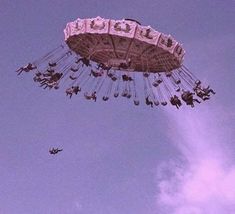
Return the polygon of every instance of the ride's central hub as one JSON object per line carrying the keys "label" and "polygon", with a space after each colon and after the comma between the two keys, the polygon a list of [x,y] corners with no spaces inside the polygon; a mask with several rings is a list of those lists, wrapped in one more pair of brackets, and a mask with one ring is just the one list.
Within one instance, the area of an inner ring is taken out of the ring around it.
{"label": "ride's central hub", "polygon": [[70,49],[76,53],[97,63],[113,65],[113,67],[118,67],[118,61],[121,63],[127,63],[121,60],[130,59],[131,63],[129,66],[123,66],[129,69],[142,72],[146,71],[154,73],[169,71],[179,68],[182,64],[185,52],[180,44],[174,39],[170,35],[166,35],[155,30],[149,26],[143,26],[132,20],[118,20],[104,19],[100,17],[90,19],[78,19],[73,22],[68,23],[64,31],[66,42]]}

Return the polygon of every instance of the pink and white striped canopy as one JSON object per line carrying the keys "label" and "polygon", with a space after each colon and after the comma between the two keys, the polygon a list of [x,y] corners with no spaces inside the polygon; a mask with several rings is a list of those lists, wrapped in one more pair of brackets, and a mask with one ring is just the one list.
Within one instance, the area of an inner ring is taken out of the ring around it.
{"label": "pink and white striped canopy", "polygon": [[76,53],[97,63],[101,63],[114,68],[123,62],[130,61],[131,63],[128,69],[130,70],[144,72],[144,71],[156,73],[161,72],[171,71],[182,66],[183,59],[185,52],[181,44],[178,43],[172,36],[164,34],[155,30],[149,26],[142,26],[137,21],[128,19],[119,20],[105,19],[97,16],[96,18],[80,19],[68,23],[64,31],[65,35],[65,40],[70,49]]}

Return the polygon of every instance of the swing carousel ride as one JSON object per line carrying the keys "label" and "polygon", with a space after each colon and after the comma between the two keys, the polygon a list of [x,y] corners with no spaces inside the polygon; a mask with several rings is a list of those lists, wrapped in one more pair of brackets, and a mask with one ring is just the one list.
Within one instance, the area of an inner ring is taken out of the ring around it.
{"label": "swing carousel ride", "polygon": [[20,68],[16,71],[18,75],[23,72],[30,73],[34,73],[33,81],[45,89],[58,89],[62,85],[66,94],[70,99],[73,95],[82,94],[87,100],[96,101],[99,96],[104,102],[112,98],[122,97],[133,101],[134,105],[139,105],[142,97],[146,105],[151,107],[161,105],[165,107],[168,103],[178,108],[184,103],[194,108],[194,102],[200,103],[206,100],[210,99],[210,95],[215,93],[209,86],[204,87],[201,82],[188,68],[183,65],[183,60],[185,52],[181,44],[176,41],[172,36],[164,34],[155,30],[149,26],[143,26],[137,21],[132,19],[114,20],[98,17],[89,19],[78,19],[67,24],[64,30],[65,38],[65,43],[51,51],[39,59]]}

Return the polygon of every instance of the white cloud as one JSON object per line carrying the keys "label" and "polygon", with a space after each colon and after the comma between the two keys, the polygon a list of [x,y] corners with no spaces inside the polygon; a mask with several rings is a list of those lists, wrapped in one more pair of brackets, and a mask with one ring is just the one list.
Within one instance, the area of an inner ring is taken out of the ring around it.
{"label": "white cloud", "polygon": [[[233,214],[235,209],[235,166],[229,153],[222,147],[227,144],[227,140],[230,134],[230,126],[223,127],[223,124],[218,125],[219,118],[215,118],[219,114],[210,111],[201,109],[200,112],[188,112],[173,114],[168,111],[168,115],[174,122],[173,126],[170,130],[170,135],[173,141],[178,147],[185,160],[172,160],[163,164],[158,168],[157,177],[157,182],[159,193],[157,196],[157,204],[162,213],[185,214]],[[222,115],[224,116],[224,111]]]}

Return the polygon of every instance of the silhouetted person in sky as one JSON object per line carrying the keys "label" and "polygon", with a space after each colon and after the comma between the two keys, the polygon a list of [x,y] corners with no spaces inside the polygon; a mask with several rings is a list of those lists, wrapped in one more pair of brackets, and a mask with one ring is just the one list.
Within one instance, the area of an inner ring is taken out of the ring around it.
{"label": "silhouetted person in sky", "polygon": [[148,95],[145,99],[146,101],[146,105],[151,105],[149,106],[153,107],[153,103],[149,98],[149,97]]}
{"label": "silhouetted person in sky", "polygon": [[37,67],[32,64],[33,63],[29,63],[25,66],[20,68],[16,71],[18,74],[19,76],[24,70],[24,72],[28,72],[37,68]]}
{"label": "silhouetted person in sky", "polygon": [[62,151],[63,151],[63,149],[53,148],[49,150],[49,153],[54,155]]}
{"label": "silhouetted person in sky", "polygon": [[90,60],[85,57],[81,57],[83,58],[79,58],[76,62],[77,63],[82,62],[82,65],[84,65],[88,67],[89,66],[91,66],[90,61]]}
{"label": "silhouetted person in sky", "polygon": [[194,102],[200,103],[200,101],[194,98],[193,95],[195,93],[193,93],[189,91],[184,91],[183,89],[183,93],[181,95],[182,100],[188,105],[191,105],[191,107],[194,107]]}
{"label": "silhouetted person in sky", "polygon": [[174,96],[170,98],[170,100],[171,104],[177,107],[178,110],[179,108],[182,104],[179,98],[177,97],[179,96],[174,95]]}

